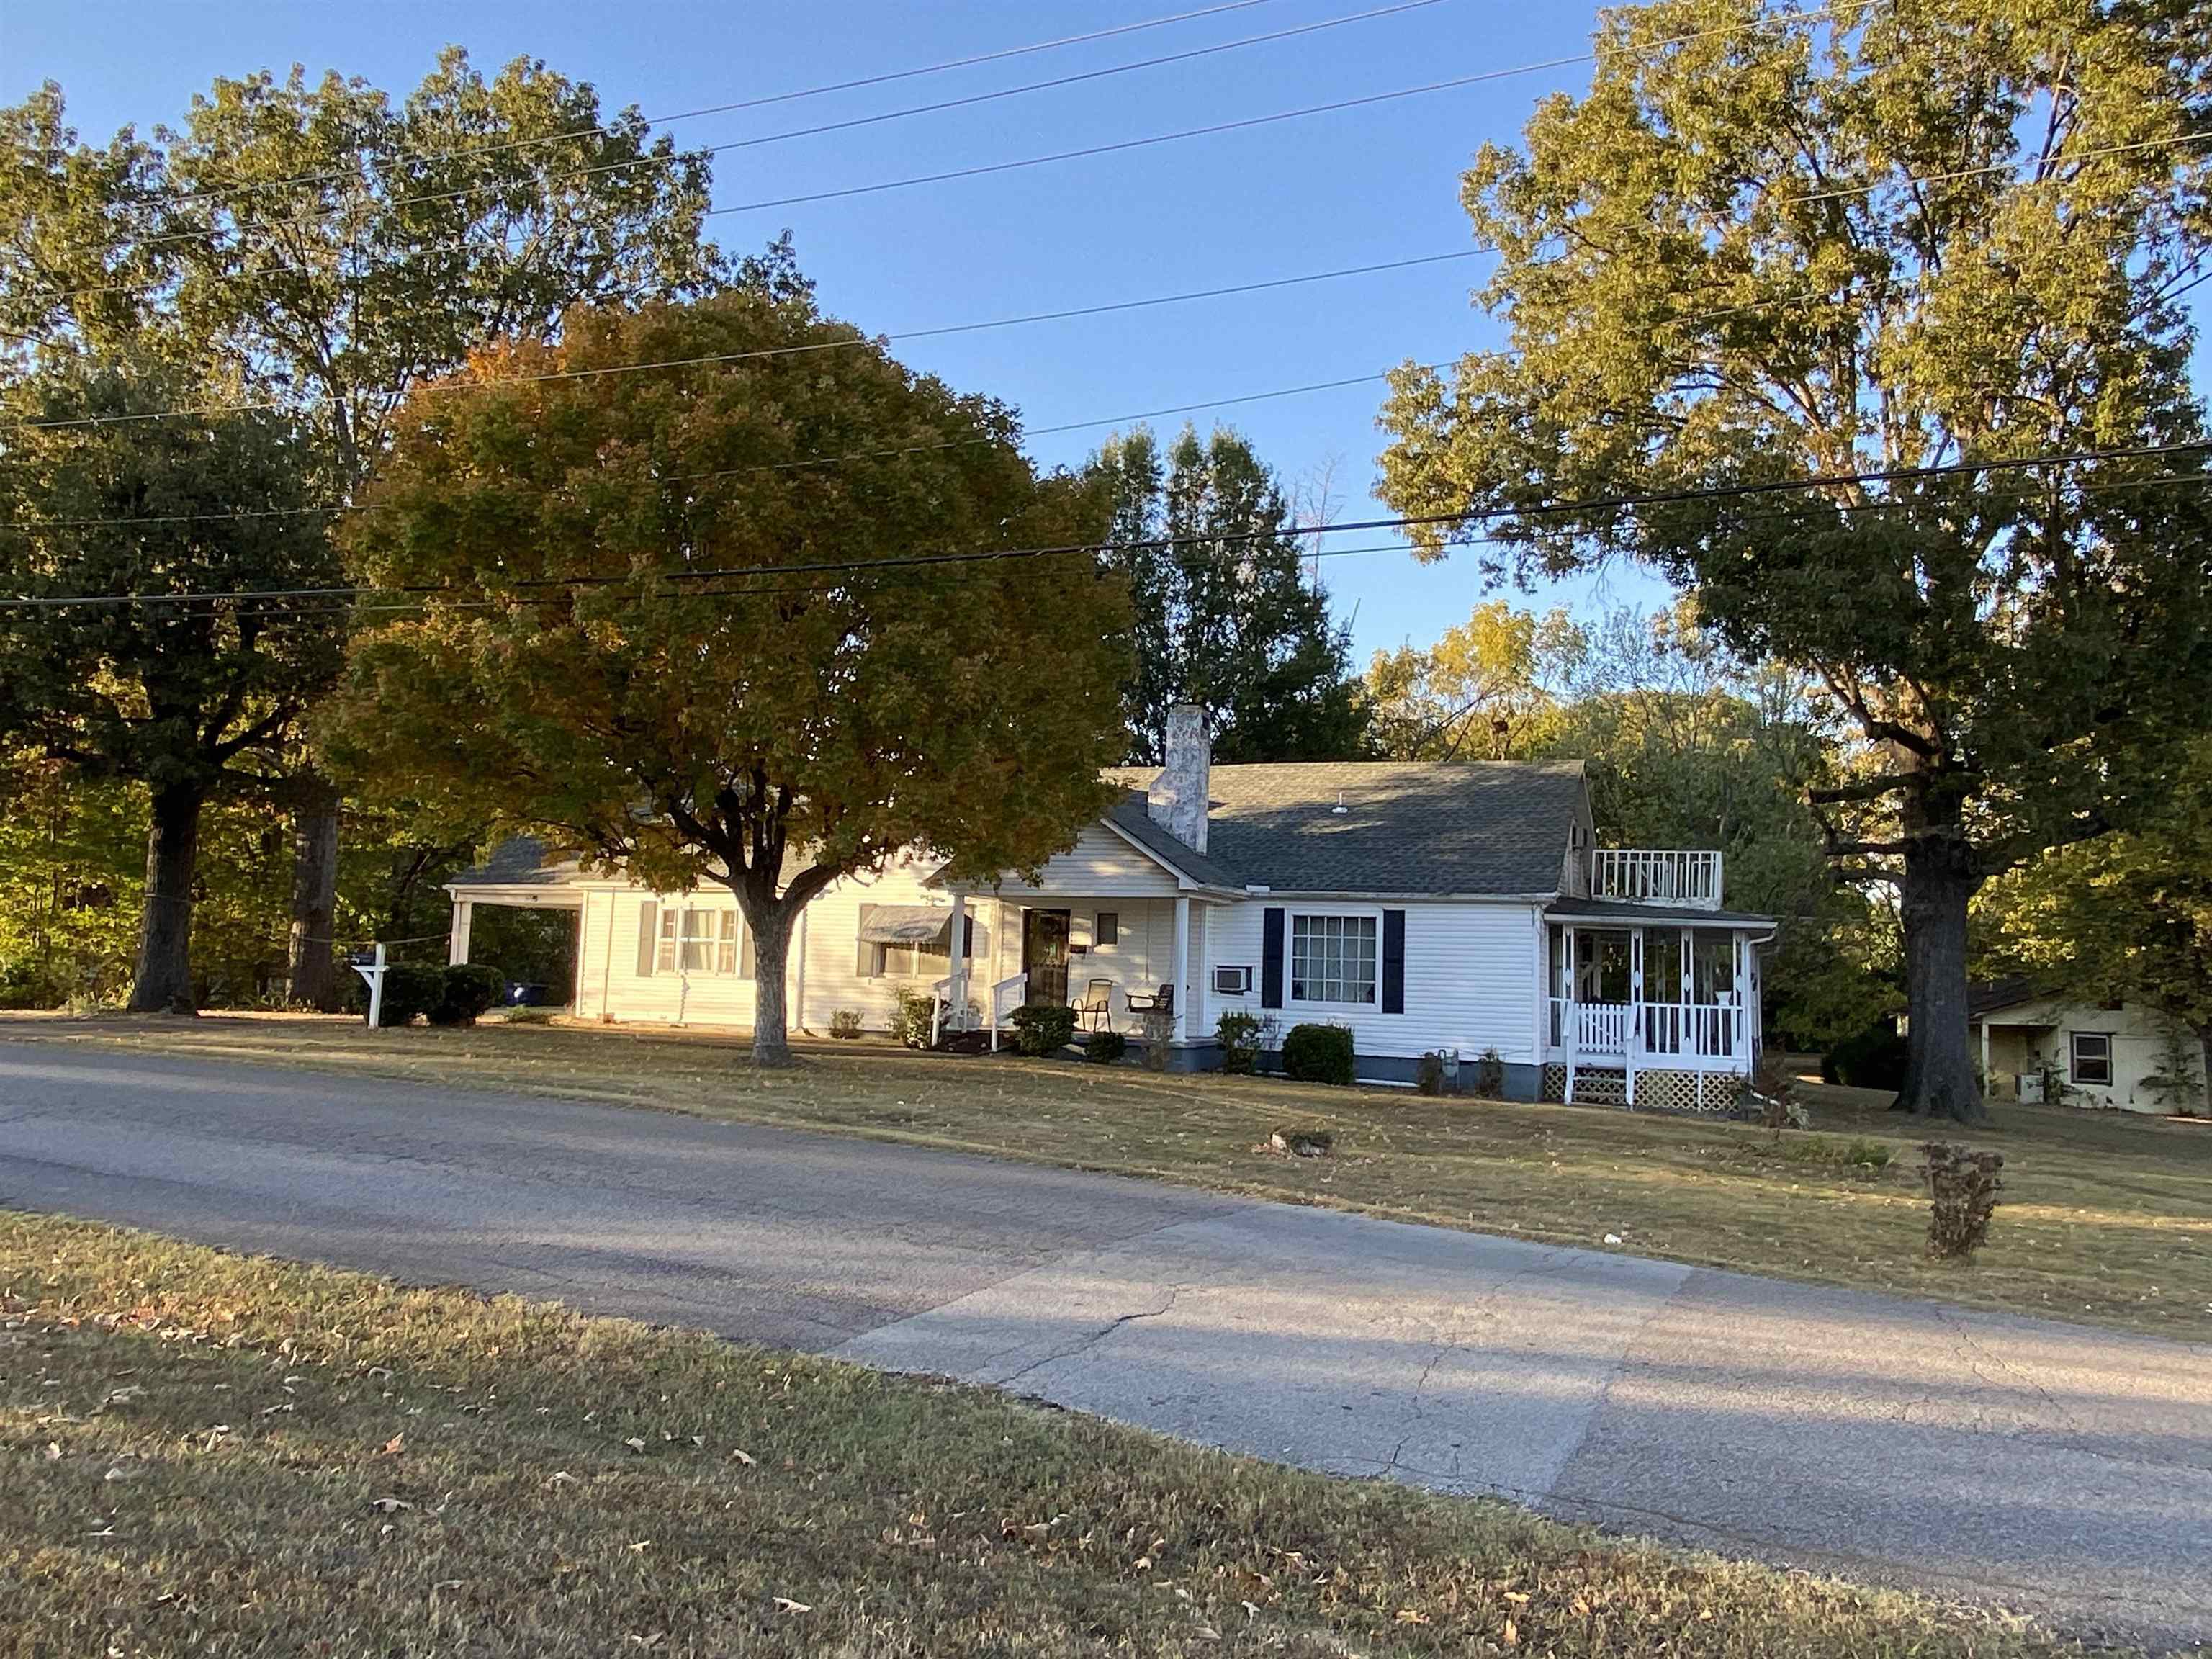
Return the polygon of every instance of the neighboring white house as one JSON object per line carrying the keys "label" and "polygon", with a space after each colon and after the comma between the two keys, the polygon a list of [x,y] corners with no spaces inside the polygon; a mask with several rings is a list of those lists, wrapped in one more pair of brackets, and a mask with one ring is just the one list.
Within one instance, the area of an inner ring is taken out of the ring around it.
{"label": "neighboring white house", "polygon": [[[1972,1036],[1982,1061],[1985,1091],[1996,1097],[2034,1100],[2171,1115],[2185,1103],[2197,1112],[2206,1110],[2202,1048],[2195,1038],[2148,1008],[2133,1004],[2102,1006],[2040,994],[2027,981],[2009,981],[1974,989],[1969,1002]],[[2169,1081],[2178,1066],[2181,1087]]]}
{"label": "neighboring white house", "polygon": [[[880,876],[839,881],[807,906],[794,933],[787,997],[794,1027],[820,1033],[844,1009],[883,1030],[902,990],[934,997],[948,1026],[998,1030],[1024,1001],[1086,1007],[1084,1024],[1139,1034],[1141,1004],[1156,998],[1173,1011],[1173,1063],[1192,1070],[1218,1063],[1218,1017],[1238,1009],[1277,1023],[1332,1022],[1352,1029],[1363,1080],[1410,1083],[1425,1054],[1440,1054],[1468,1087],[1484,1054],[1494,1052],[1512,1097],[1595,1098],[1695,1110],[1732,1104],[1760,1046],[1759,945],[1772,936],[1771,919],[1723,911],[1718,852],[1596,849],[1582,763],[1335,763],[1212,766],[1196,709],[1171,715],[1167,765],[1116,773],[1122,794],[1031,883],[1012,872],[991,882],[947,882],[932,860],[904,858]],[[750,941],[732,895],[719,887],[668,896],[544,860],[535,844],[518,841],[453,882],[453,959],[466,960],[472,907],[485,903],[570,908],[580,915],[573,1012],[599,1020],[746,1028],[754,1006]]]}

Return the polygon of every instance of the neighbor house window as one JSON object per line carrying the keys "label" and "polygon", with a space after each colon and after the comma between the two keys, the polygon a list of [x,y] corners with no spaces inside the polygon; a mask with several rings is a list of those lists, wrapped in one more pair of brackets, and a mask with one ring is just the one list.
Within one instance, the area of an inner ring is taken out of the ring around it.
{"label": "neighbor house window", "polygon": [[1378,920],[1372,916],[1297,915],[1291,918],[1290,995],[1294,1001],[1369,1004],[1376,1000],[1378,951]]}
{"label": "neighbor house window", "polygon": [[2070,1036],[2070,1081],[2077,1085],[2108,1085],[2112,1082],[2112,1040],[2110,1034],[2076,1032]]}
{"label": "neighbor house window", "polygon": [[1118,912],[1101,910],[1096,914],[1096,943],[1102,947],[1118,944]]}
{"label": "neighbor house window", "polygon": [[738,970],[738,917],[736,910],[672,906],[661,909],[655,970],[673,971],[679,968],[686,973],[732,975]]}

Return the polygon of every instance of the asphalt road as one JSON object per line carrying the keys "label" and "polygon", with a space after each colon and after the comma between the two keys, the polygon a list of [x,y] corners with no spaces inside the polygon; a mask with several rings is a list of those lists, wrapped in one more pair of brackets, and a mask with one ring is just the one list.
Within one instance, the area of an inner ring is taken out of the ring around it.
{"label": "asphalt road", "polygon": [[1336,1473],[1386,1476],[1457,1492],[1492,1492],[1612,1528],[2039,1612],[2083,1630],[2178,1643],[2212,1638],[2212,1348],[1161,1187],[904,1147],[588,1104],[0,1040],[0,1205],[106,1218],[225,1245],[374,1269],[415,1282],[462,1283],[1012,1389],[1170,1433]]}

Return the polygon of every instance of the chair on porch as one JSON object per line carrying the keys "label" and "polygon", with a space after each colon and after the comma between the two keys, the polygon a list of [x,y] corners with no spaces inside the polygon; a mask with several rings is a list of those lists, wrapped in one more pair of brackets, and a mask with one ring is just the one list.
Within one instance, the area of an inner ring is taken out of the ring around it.
{"label": "chair on porch", "polygon": [[1170,984],[1163,983],[1158,986],[1156,994],[1131,993],[1125,998],[1129,1012],[1137,1015],[1157,1012],[1164,1014],[1173,1014],[1176,988]]}
{"label": "chair on porch", "polygon": [[1090,981],[1082,1000],[1074,1005],[1085,1030],[1112,1030],[1112,999],[1115,981],[1109,978],[1095,978]]}

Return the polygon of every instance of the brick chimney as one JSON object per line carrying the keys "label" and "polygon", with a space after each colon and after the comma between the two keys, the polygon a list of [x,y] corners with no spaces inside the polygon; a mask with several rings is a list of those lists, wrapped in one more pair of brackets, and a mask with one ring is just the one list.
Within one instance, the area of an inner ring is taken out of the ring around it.
{"label": "brick chimney", "polygon": [[1182,842],[1201,854],[1206,852],[1211,750],[1204,710],[1195,704],[1176,704],[1167,711],[1164,765],[1147,793],[1148,817]]}

